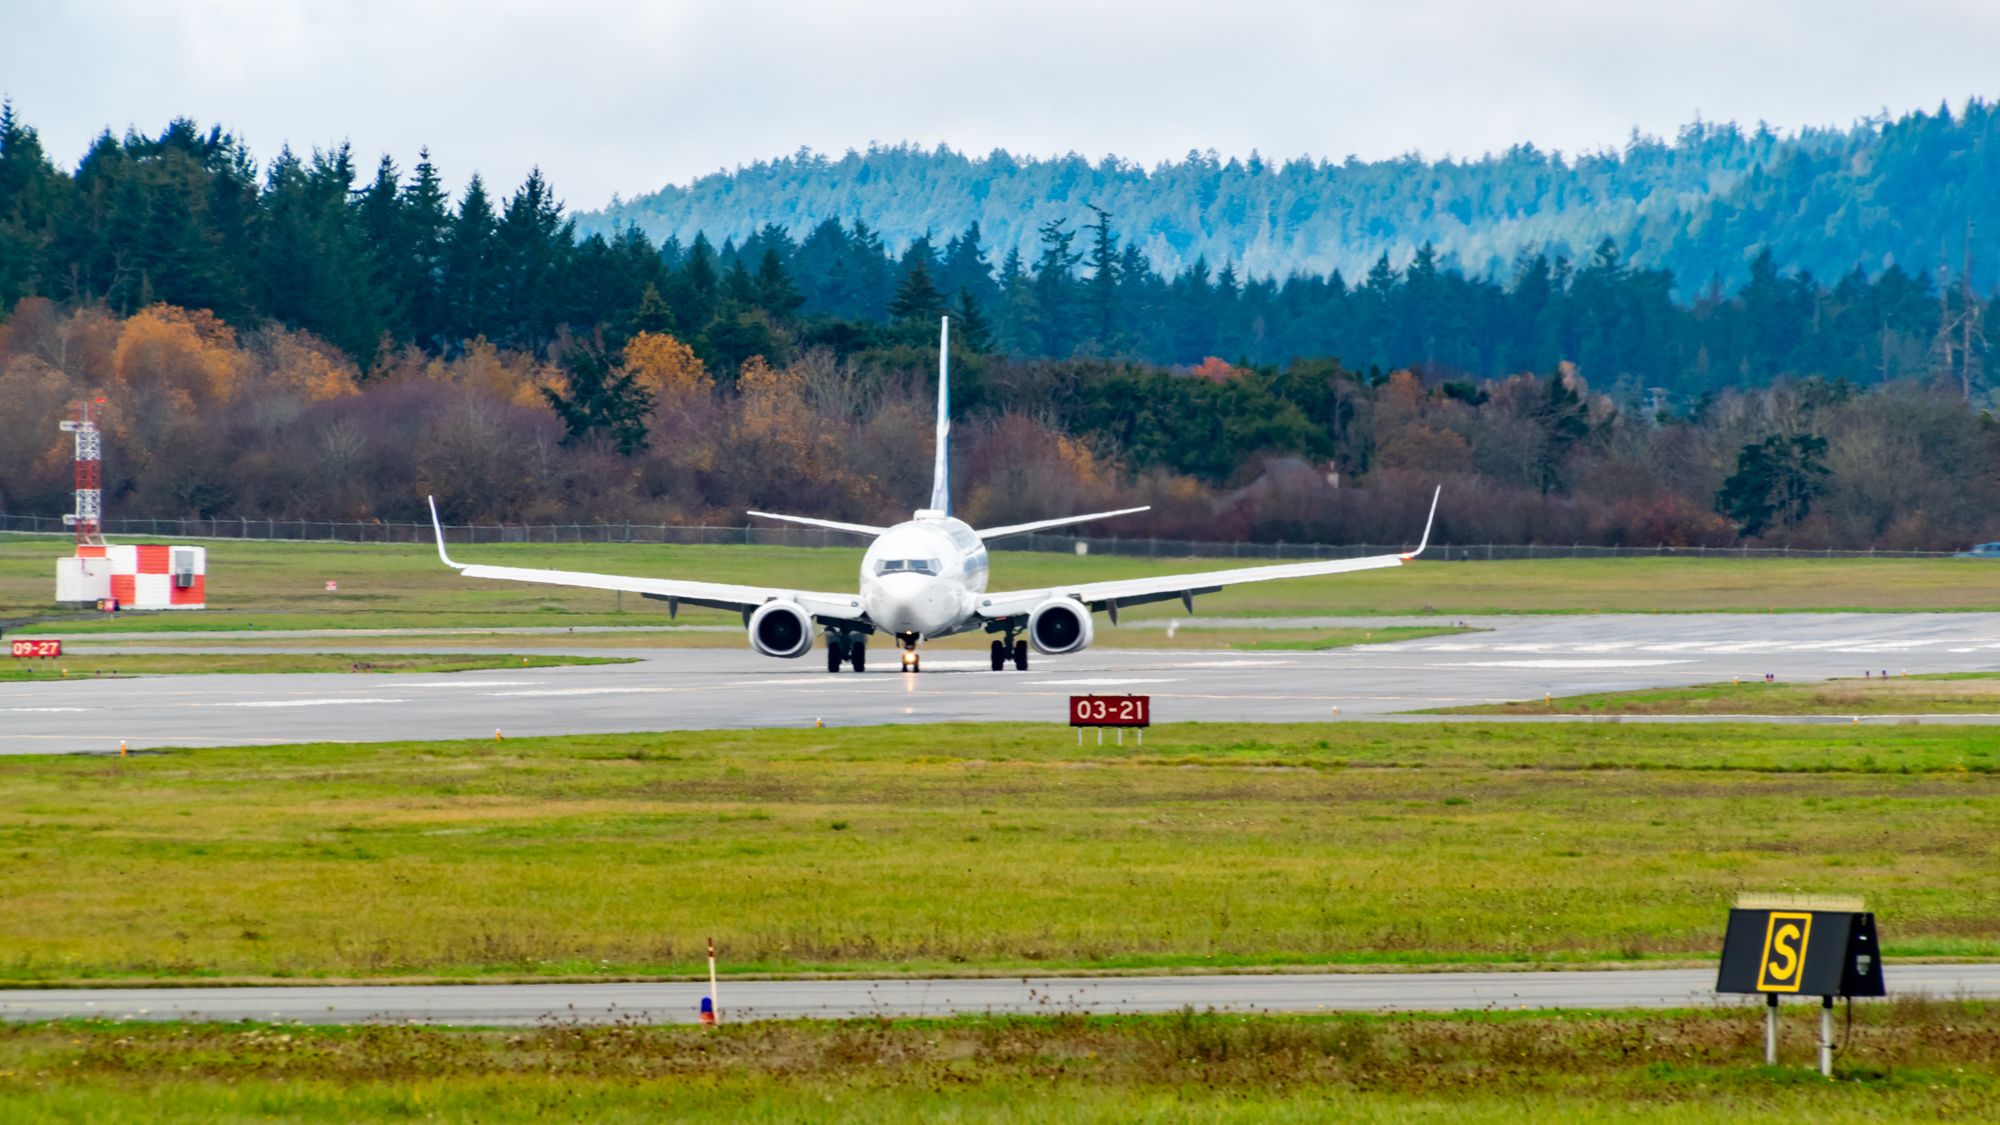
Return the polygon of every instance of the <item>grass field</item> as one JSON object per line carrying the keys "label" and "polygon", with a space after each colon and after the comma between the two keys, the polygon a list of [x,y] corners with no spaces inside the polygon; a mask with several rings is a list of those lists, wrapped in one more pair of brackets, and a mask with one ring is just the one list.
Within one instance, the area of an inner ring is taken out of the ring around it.
{"label": "grass field", "polygon": [[1055,1017],[730,1025],[708,1031],[690,1028],[549,1026],[521,1031],[77,1023],[0,1026],[0,1121],[137,1121],[246,1118],[315,1121],[397,1118],[461,1121],[722,1119],[756,1121],[1516,1121],[1573,1119],[1675,1122],[1989,1120],[2000,1097],[2000,1009],[1987,1004],[1905,1000],[1860,1004],[1831,1084],[1809,1070],[1816,1011],[1787,1007],[1780,1068],[1761,1066],[1761,1012],[1754,1008],[1656,1013],[1480,1013],[1440,1016],[1273,1017],[1186,1012],[1162,1017]]}
{"label": "grass field", "polygon": [[[1980,560],[1661,559],[1449,562],[1425,560],[1408,568],[1238,587],[1200,600],[1196,608],[1205,615],[1389,614],[1865,610],[2000,610],[2000,567]],[[61,631],[537,625],[565,626],[667,624],[665,607],[636,597],[463,579],[442,567],[429,546],[216,541],[209,544],[210,610],[199,613],[69,615]],[[833,590],[853,588],[861,549],[514,544],[460,548],[460,561],[688,577]],[[1149,559],[1000,551],[992,563],[994,589],[1037,588],[1063,583],[1245,564],[1242,560]],[[66,539],[0,534],[0,622],[53,618],[53,560],[70,550]],[[1128,610],[1134,619],[1186,616],[1177,602]],[[712,611],[688,610],[680,620],[716,623],[735,619]],[[328,579],[339,583],[339,593],[324,592]]]}
{"label": "grass field", "polygon": [[2000,740],[1971,729],[1471,725],[1178,726],[1153,732],[1144,749],[1075,745],[1065,731],[981,726],[683,733],[473,742],[208,749],[121,758],[0,758],[0,978],[14,983],[122,979],[494,979],[693,974],[713,933],[727,972],[920,972],[1681,959],[1713,956],[1727,903],[1740,890],[1866,894],[1892,956],[2000,956],[2000,889],[1991,872],[2000,821]]}
{"label": "grass field", "polygon": [[113,653],[101,654],[75,653],[51,660],[17,660],[0,666],[0,682],[27,682],[73,678],[176,674],[309,673],[444,673],[505,668],[540,667],[633,662],[629,659],[559,655],[477,654],[355,654],[250,652],[237,654]]}
{"label": "grass field", "polygon": [[1476,714],[1753,715],[2000,714],[2000,673],[1968,672],[1866,679],[1841,678],[1822,682],[1799,683],[1752,681],[1572,696],[1546,701],[1522,701],[1455,709],[1448,713]]}

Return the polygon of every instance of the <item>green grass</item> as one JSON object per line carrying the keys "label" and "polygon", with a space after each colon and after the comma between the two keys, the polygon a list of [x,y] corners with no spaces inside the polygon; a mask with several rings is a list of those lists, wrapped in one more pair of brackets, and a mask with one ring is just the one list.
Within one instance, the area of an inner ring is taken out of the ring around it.
{"label": "green grass", "polygon": [[2000,891],[1990,868],[2000,817],[2000,741],[1975,728],[1330,724],[1161,727],[1139,748],[1077,746],[1063,729],[967,726],[679,733],[458,742],[208,749],[121,758],[0,758],[0,978],[17,983],[117,979],[492,979],[697,974],[705,937],[718,938],[725,972],[989,972],[1710,958],[1729,900],[1741,890],[1864,894],[1881,917],[1886,950],[1896,956],[2000,956]]}
{"label": "green grass", "polygon": [[1192,1012],[1146,1017],[1053,1016],[940,1020],[765,1023],[717,1028],[553,1025],[523,1030],[67,1023],[0,1026],[0,1122],[66,1120],[102,1122],[246,1118],[341,1122],[392,1117],[475,1121],[720,1119],[758,1121],[1410,1121],[1632,1120],[1657,1122],[1988,1120],[2000,1094],[2000,1010],[1991,1004],[1905,1000],[1856,1005],[1853,1031],[1830,1083],[1809,1068],[1817,1011],[1787,1006],[1780,1068],[1761,1065],[1761,1009],[1631,1013],[1472,1013],[1442,1016],[1242,1016]]}
{"label": "green grass", "polygon": [[[2000,609],[2000,569],[1980,560],[1629,559],[1508,562],[1421,561],[1413,567],[1237,587],[1198,601],[1205,615],[1422,614],[1468,615],[1489,613]],[[641,625],[669,623],[663,605],[606,593],[462,579],[443,567],[427,545],[210,542],[209,610],[198,613],[61,614],[52,602],[54,560],[71,549],[59,538],[0,534],[0,621],[60,620],[61,632],[270,628],[346,628]],[[597,544],[517,544],[459,547],[460,561],[683,577],[847,591],[856,584],[861,549]],[[995,590],[1243,565],[1243,560],[1153,559],[1000,551],[992,562]],[[1187,616],[1176,602],[1128,610],[1134,619]],[[714,611],[688,610],[681,621],[716,623],[735,619]],[[338,581],[339,593],[325,593],[326,580]]]}
{"label": "green grass", "polygon": [[525,667],[533,668],[634,662],[634,658],[504,654],[362,654],[255,652],[210,654],[151,653],[72,653],[52,660],[17,660],[0,666],[0,682],[40,681],[92,677],[170,674],[337,673],[353,672],[440,673]]}
{"label": "green grass", "polygon": [[1881,678],[1838,678],[1831,681],[1803,683],[1748,681],[1570,696],[1547,701],[1520,701],[1438,711],[1456,714],[1718,715],[1792,715],[2000,714],[2000,673],[1964,672]]}

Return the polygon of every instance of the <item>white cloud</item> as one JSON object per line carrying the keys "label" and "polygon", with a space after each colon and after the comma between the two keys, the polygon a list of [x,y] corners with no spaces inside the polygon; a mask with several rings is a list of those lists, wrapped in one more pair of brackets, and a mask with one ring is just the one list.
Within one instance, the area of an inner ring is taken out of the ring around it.
{"label": "white cloud", "polygon": [[846,5],[785,0],[703,3],[400,1],[90,0],[58,5],[6,0],[0,86],[61,161],[74,162],[99,128],[157,130],[175,114],[233,129],[265,160],[286,142],[302,150],[350,139],[365,167],[386,150],[406,169],[424,144],[454,184],[476,169],[505,191],[538,162],[573,208],[806,146],[830,151],[904,139],[979,151],[1115,153],[1149,163],[1195,148],[1283,156],[1471,155],[1523,141],[1566,150],[1621,144],[1631,127],[1666,134],[1695,115],[1795,127],[2000,93],[1991,64],[2000,41],[2000,6],[1969,0],[1909,0],[1893,9],[1854,0],[1684,1],[1675,4],[1529,0],[1506,4],[1410,0],[1398,4],[1288,0],[985,3],[896,0]]}

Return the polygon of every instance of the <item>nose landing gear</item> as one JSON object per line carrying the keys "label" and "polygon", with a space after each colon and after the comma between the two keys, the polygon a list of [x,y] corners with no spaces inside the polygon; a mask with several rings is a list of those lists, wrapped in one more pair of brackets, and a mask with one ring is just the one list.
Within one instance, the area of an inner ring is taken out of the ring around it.
{"label": "nose landing gear", "polygon": [[920,657],[916,649],[918,638],[915,634],[907,634],[899,637],[903,650],[901,656],[902,670],[907,673],[917,673],[921,671],[920,662]]}

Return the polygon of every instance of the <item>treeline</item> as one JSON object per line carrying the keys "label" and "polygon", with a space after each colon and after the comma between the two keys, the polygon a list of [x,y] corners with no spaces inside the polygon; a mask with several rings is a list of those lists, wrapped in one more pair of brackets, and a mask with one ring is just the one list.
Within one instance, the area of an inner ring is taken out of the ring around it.
{"label": "treeline", "polygon": [[[405,174],[386,156],[364,177],[346,146],[302,156],[284,149],[261,171],[237,138],[178,120],[157,137],[102,135],[71,174],[53,166],[30,127],[0,108],[0,309],[30,294],[129,314],[157,302],[210,311],[240,329],[273,321],[334,343],[368,376],[398,364],[401,350],[455,358],[475,339],[545,357],[583,345],[612,359],[635,332],[668,332],[689,343],[725,384],[751,355],[781,366],[821,345],[842,358],[915,340],[910,328],[948,310],[959,317],[969,346],[1020,356],[1127,358],[1189,367],[1212,355],[1263,366],[1328,355],[1361,372],[1415,368],[1433,380],[1496,378],[1568,364],[1625,406],[1693,408],[1705,393],[1793,376],[1844,379],[1861,387],[1899,378],[1937,379],[1979,398],[1995,357],[1983,327],[1992,306],[1972,288],[1892,265],[1821,279],[1765,246],[1739,245],[1747,279],[1732,288],[1703,282],[1689,301],[1684,283],[1606,238],[1579,256],[1542,248],[1523,251],[1496,278],[1464,271],[1426,242],[1399,268],[1385,252],[1364,274],[1258,278],[1201,258],[1169,275],[1156,269],[1131,218],[1079,203],[1041,225],[1029,253],[990,254],[977,221],[946,236],[919,235],[897,250],[867,223],[828,218],[794,232],[775,222],[716,247],[704,234],[654,244],[635,229],[583,236],[539,172],[502,198],[475,176],[453,201],[427,157]],[[1992,113],[1977,103],[1960,119],[1922,117],[1867,134],[1899,151],[1942,129],[1945,139],[1983,136]],[[1775,140],[1704,130],[1697,151],[1774,152]],[[1719,238],[1712,223],[1673,237]]]}
{"label": "treeline", "polygon": [[877,522],[903,514],[926,492],[937,316],[954,316],[960,514],[987,523],[1142,502],[1156,508],[1120,532],[1186,538],[1396,542],[1435,480],[1450,491],[1439,534],[1456,541],[1942,547],[1999,536],[2000,462],[1993,421],[1965,401],[1985,395],[1987,304],[1962,285],[1939,290],[1893,266],[1826,285],[1760,252],[1742,286],[1682,305],[1664,272],[1634,267],[1608,243],[1581,262],[1537,251],[1503,283],[1466,275],[1423,246],[1404,269],[1381,259],[1366,276],[1247,281],[1228,266],[1159,273],[1106,209],[1043,224],[1033,253],[989,258],[979,226],[893,250],[864,223],[820,222],[799,238],[772,224],[739,241],[580,237],[539,173],[502,199],[474,177],[454,202],[426,158],[406,175],[386,158],[362,178],[347,149],[278,156],[261,170],[236,138],[182,120],[156,136],[101,137],[72,174],[53,167],[31,127],[0,113],[0,416],[0,509],[48,514],[68,509],[68,447],[54,426],[73,399],[102,391],[109,403],[108,502],[122,514],[409,520],[426,491],[447,500],[453,518],[514,521],[589,518],[734,523],[758,505]]}
{"label": "treeline", "polygon": [[[1142,503],[1154,511],[1118,522],[1117,534],[1179,538],[1394,543],[1406,540],[1433,483],[1446,488],[1437,531],[1442,542],[1724,545],[1746,543],[1940,550],[2000,536],[2000,427],[1950,392],[1903,380],[1867,390],[1815,379],[1716,394],[1686,416],[1622,410],[1574,371],[1437,384],[1406,370],[1370,377],[1321,359],[1256,370],[1212,360],[1191,371],[1102,359],[1023,359],[965,351],[956,356],[958,514],[987,525]],[[452,519],[490,521],[614,520],[738,524],[753,506],[879,523],[903,516],[928,493],[932,361],[925,342],[838,354],[826,344],[800,348],[782,364],[752,355],[725,387],[695,350],[668,333],[637,331],[616,354],[575,347],[559,361],[479,340],[449,357],[399,349],[367,373],[317,336],[273,324],[240,332],[210,313],[154,304],[130,316],[29,297],[0,326],[0,511],[52,514],[69,509],[69,440],[55,426],[78,397],[104,395],[107,504],[114,515],[415,520],[432,492]]]}
{"label": "treeline", "polygon": [[1832,281],[1861,265],[1872,273],[1895,262],[1912,274],[1929,274],[1945,259],[1957,268],[1968,222],[1985,238],[1972,264],[1974,287],[1988,292],[2000,274],[2000,117],[1991,103],[1973,99],[1955,114],[1949,107],[1788,134],[1696,120],[1670,140],[1634,133],[1621,148],[1566,155],[1525,145],[1474,159],[1426,159],[1414,153],[1386,161],[1236,158],[1201,151],[1148,168],[1111,156],[1093,161],[1074,154],[1048,159],[892,145],[832,157],[807,151],[702,177],[581,216],[580,229],[610,234],[635,223],[655,239],[742,239],[773,223],[800,237],[825,218],[862,219],[893,247],[981,224],[997,262],[1013,249],[1032,259],[1042,223],[1073,219],[1090,203],[1115,212],[1150,266],[1172,277],[1204,258],[1214,269],[1233,263],[1243,277],[1361,276],[1384,254],[1400,269],[1428,242],[1441,260],[1474,276],[1506,278],[1524,253],[1587,259],[1607,237],[1625,260],[1681,278],[1686,302],[1717,281],[1728,290],[1747,280],[1755,248],[1769,245],[1780,262]]}

